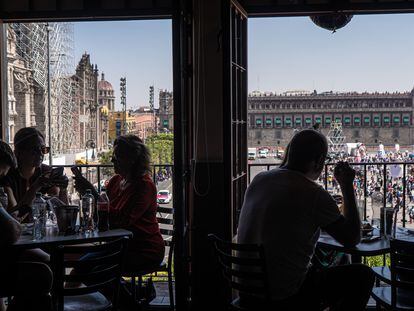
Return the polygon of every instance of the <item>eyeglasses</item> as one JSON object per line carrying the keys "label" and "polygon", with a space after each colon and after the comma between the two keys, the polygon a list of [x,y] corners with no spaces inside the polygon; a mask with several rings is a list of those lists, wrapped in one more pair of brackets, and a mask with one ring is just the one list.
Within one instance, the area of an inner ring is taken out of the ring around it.
{"label": "eyeglasses", "polygon": [[35,149],[33,149],[33,153],[40,153],[44,155],[49,153],[50,151],[50,147],[46,146],[42,146],[40,147],[39,147]]}

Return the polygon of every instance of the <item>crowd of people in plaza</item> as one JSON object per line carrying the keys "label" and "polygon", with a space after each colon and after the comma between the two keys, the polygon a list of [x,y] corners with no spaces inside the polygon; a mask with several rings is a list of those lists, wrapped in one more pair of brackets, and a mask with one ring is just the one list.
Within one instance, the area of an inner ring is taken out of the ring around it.
{"label": "crowd of people in plaza", "polygon": [[[370,206],[376,203],[383,205],[384,200],[387,207],[397,208],[402,211],[404,201],[406,205],[406,218],[411,224],[414,219],[414,163],[408,151],[398,151],[383,153],[380,148],[376,154],[369,154],[365,152],[357,152],[352,155],[347,155],[343,153],[336,154],[336,156],[331,158],[327,164],[326,172],[323,172],[317,181],[322,185],[326,185],[328,190],[333,194],[340,194],[340,187],[334,176],[334,164],[338,161],[346,161],[355,169],[356,173],[355,178],[353,183],[357,198],[361,203],[366,197]],[[384,168],[386,173],[384,176]],[[403,171],[405,169],[405,176]],[[405,200],[403,197],[405,193]],[[406,163],[405,165],[400,163]]]}
{"label": "crowd of people in plaza", "polygon": [[[58,198],[63,204],[68,202],[67,190],[68,178],[62,173],[43,163],[44,157],[51,149],[46,145],[43,134],[33,127],[20,129],[14,136],[14,152],[6,142],[0,142],[0,184],[8,195],[8,202],[0,205],[0,242],[2,249],[0,272],[0,297],[13,297],[6,310],[51,310],[50,292],[53,280],[53,273],[50,267],[50,254],[40,249],[19,251],[12,247],[22,234],[22,223],[33,221],[31,206],[36,193]],[[149,151],[141,139],[133,135],[124,135],[115,139],[112,160],[115,174],[109,181],[106,189],[109,200],[109,220],[111,229],[122,228],[132,232],[133,236],[128,245],[126,268],[130,271],[160,264],[164,257],[164,242],[160,232],[156,216],[157,209],[156,188],[151,176]],[[81,175],[74,176],[76,190],[82,195],[89,188],[97,200],[99,195],[93,185]],[[2,299],[0,298],[0,310],[6,309]]]}

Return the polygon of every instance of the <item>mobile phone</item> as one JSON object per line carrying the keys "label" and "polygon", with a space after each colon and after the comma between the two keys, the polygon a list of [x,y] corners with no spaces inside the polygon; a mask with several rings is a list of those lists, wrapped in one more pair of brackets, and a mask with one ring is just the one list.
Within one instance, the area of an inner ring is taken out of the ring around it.
{"label": "mobile phone", "polygon": [[78,168],[79,167],[73,166],[71,168],[72,173],[76,176],[74,177],[82,177],[82,174]]}
{"label": "mobile phone", "polygon": [[50,175],[50,178],[54,178],[62,176],[64,171],[64,167],[56,167],[58,168],[53,168]]}

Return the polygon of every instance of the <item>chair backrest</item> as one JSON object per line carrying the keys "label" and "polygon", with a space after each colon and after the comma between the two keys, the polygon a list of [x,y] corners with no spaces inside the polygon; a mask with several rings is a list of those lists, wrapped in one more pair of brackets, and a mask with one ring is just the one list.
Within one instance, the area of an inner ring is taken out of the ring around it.
{"label": "chair backrest", "polygon": [[[114,290],[112,303],[116,306],[118,297],[121,274],[125,258],[128,241],[128,237],[124,237],[119,239],[97,245],[86,246],[84,245],[59,246],[52,255],[52,262],[55,270],[54,275],[53,295],[55,306],[57,310],[63,310],[65,296],[72,296],[83,295],[96,292],[106,288],[110,288]],[[74,284],[83,284],[84,287],[72,286],[71,288],[70,283]],[[77,273],[71,273],[70,268],[74,268]]]}
{"label": "chair backrest", "polygon": [[390,241],[391,253],[390,251],[391,261],[390,267],[391,273],[392,297],[392,303],[396,303],[396,296],[397,288],[401,288],[414,289],[414,243],[410,241],[401,240],[395,239],[391,239]]}
{"label": "chair backrest", "polygon": [[162,207],[158,205],[157,210],[157,220],[160,226],[160,231],[162,235],[164,240],[165,246],[169,248],[168,250],[167,261],[168,267],[171,262],[174,249],[175,240],[174,221],[173,217],[174,215],[174,209],[169,207]]}
{"label": "chair backrest", "polygon": [[232,289],[238,291],[239,296],[244,296],[253,297],[258,300],[269,301],[270,297],[267,271],[266,266],[264,247],[262,245],[252,244],[240,244],[228,242],[222,240],[213,234],[208,234],[209,240],[213,242],[215,252],[225,278],[229,283]]}

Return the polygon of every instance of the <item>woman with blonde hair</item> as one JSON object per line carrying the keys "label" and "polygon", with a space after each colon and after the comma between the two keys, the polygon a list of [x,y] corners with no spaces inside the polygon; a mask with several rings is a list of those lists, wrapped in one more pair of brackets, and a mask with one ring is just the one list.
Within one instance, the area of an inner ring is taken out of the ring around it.
{"label": "woman with blonde hair", "polygon": [[[150,176],[150,154],[148,149],[139,137],[133,135],[125,135],[117,138],[114,143],[112,162],[114,166],[115,175],[110,179],[106,189],[110,204],[109,211],[110,229],[121,228],[129,230],[133,232],[133,237],[128,246],[128,254],[126,262],[126,270],[137,269],[151,265],[157,265],[161,263],[164,257],[164,242],[160,232],[156,216],[157,208],[157,204],[156,200],[157,190]],[[95,196],[99,196],[92,184],[84,178],[79,175],[75,179],[75,187],[82,195],[87,189],[91,189]]]}

